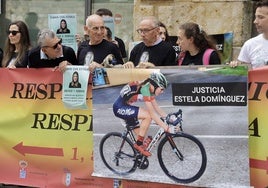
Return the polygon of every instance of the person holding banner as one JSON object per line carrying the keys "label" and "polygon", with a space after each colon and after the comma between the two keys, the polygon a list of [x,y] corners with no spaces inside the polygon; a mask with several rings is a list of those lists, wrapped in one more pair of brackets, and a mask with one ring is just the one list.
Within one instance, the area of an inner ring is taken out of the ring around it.
{"label": "person holding banner", "polygon": [[126,63],[133,63],[135,67],[143,68],[147,68],[157,66],[172,66],[176,65],[176,54],[174,49],[171,44],[162,40],[160,36],[160,24],[159,20],[155,17],[154,16],[150,16],[142,19],[137,30],[137,31],[143,41],[136,45],[135,45],[133,49],[131,51],[129,60],[130,61]]}
{"label": "person holding banner", "polygon": [[[78,49],[77,54],[78,61],[80,65],[90,64],[92,63],[97,67],[102,67],[102,64],[107,61],[111,61],[113,58],[116,65],[124,64],[123,60],[118,47],[115,44],[104,39],[105,29],[104,22],[101,16],[97,15],[98,14],[94,14],[87,17],[86,24],[84,27],[85,32],[87,32],[89,36],[90,40],[82,42]],[[93,58],[86,58],[89,52],[92,53]],[[93,60],[91,62],[87,62],[85,61],[89,59]]]}
{"label": "person holding banner", "polygon": [[221,64],[221,62],[218,52],[217,54],[216,44],[212,39],[212,38],[208,36],[206,32],[196,23],[191,22],[187,22],[179,26],[177,43],[181,50],[181,51],[178,58],[178,65],[204,65]]}
{"label": "person holding banner", "polygon": [[31,45],[29,33],[27,25],[22,21],[15,21],[10,24],[8,28],[8,37],[6,41],[4,51],[2,63],[2,67],[15,68],[26,68],[28,63],[27,57],[28,53],[31,48]]}
{"label": "person holding banner", "polygon": [[260,34],[257,36],[250,39],[246,41],[242,47],[238,57],[237,61],[231,61],[230,64],[231,67],[235,67],[243,63],[250,65],[252,69],[253,69],[267,65],[268,65],[268,12],[268,0],[264,0],[256,3],[256,7],[254,24],[255,24],[257,30]]}
{"label": "person holding banner", "polygon": [[[114,39],[118,45],[119,48],[121,53],[122,58],[125,59],[127,58],[127,55],[125,45],[122,39],[116,36],[114,36]],[[110,9],[103,8],[101,8],[99,9],[94,13],[104,18],[107,17],[111,17],[112,19],[113,15],[112,11],[108,10]]]}
{"label": "person holding banner", "polygon": [[44,29],[39,32],[38,37],[38,46],[32,49],[29,53],[28,59],[29,67],[30,68],[43,68],[52,67],[58,70],[63,71],[64,71],[67,65],[78,65],[77,59],[74,50],[70,47],[62,45],[62,40],[58,38],[54,32],[55,31],[53,31],[49,29]]}

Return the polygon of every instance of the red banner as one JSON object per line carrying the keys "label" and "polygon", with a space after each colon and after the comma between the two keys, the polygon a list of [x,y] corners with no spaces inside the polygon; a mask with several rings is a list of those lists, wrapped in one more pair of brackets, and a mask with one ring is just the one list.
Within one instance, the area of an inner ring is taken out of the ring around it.
{"label": "red banner", "polygon": [[249,102],[249,137],[250,143],[249,141],[250,167],[250,180],[252,186],[259,188],[267,187],[268,183],[268,154],[267,145],[268,139],[267,135],[268,131],[268,120],[267,116],[268,106],[267,94],[268,88],[268,80],[267,76],[268,72],[268,67],[263,67],[265,68],[256,69],[249,72],[249,94],[248,98]]}

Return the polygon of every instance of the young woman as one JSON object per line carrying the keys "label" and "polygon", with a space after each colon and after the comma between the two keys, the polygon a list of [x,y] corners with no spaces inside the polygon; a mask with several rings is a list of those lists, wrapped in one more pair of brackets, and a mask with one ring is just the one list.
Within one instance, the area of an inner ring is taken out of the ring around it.
{"label": "young woman", "polygon": [[[178,38],[177,43],[179,46],[181,51],[179,55],[178,62],[179,65],[196,65],[217,64],[221,64],[220,58],[217,52],[216,45],[214,42],[199,25],[195,23],[190,22],[180,25],[178,33]],[[203,58],[207,55],[208,57],[206,62],[205,58]]]}
{"label": "young woman", "polygon": [[75,71],[72,76],[72,82],[69,83],[69,88],[81,88],[81,84],[79,82],[79,75],[77,71]]}
{"label": "young woman", "polygon": [[60,22],[60,28],[56,30],[58,31],[55,33],[60,34],[65,34],[70,33],[70,31],[67,26],[67,23],[65,19],[62,19]]}
{"label": "young woman", "polygon": [[28,62],[27,59],[28,53],[31,47],[29,32],[27,26],[24,22],[20,21],[15,21],[10,24],[8,30],[8,37],[5,44],[4,51],[3,59],[2,63],[2,67],[15,68],[22,68],[27,67]]}
{"label": "young woman", "polygon": [[160,36],[164,42],[165,41],[170,42],[169,37],[168,31],[165,25],[161,22],[159,23],[160,31]]}
{"label": "young woman", "polygon": [[[132,82],[128,84],[123,87],[118,98],[113,105],[113,111],[116,116],[126,121],[127,126],[135,126],[139,124],[139,120],[141,121],[139,130],[135,131],[138,135],[137,141],[134,145],[135,149],[136,149],[144,155],[149,157],[151,154],[146,148],[143,143],[146,134],[148,130],[150,124],[153,119],[158,125],[162,127],[168,132],[168,126],[159,118],[161,117],[165,118],[167,115],[159,106],[156,101],[155,97],[163,93],[163,92],[167,87],[167,81],[165,77],[162,73],[158,72],[153,72],[148,79],[142,82],[136,81],[137,82]],[[146,107],[141,107],[133,105],[133,103],[140,99],[144,101]]]}

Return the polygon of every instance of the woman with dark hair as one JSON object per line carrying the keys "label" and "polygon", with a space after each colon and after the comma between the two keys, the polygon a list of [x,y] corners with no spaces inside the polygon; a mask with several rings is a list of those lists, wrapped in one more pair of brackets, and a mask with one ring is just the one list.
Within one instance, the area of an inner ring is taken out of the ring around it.
{"label": "woman with dark hair", "polygon": [[163,41],[165,41],[169,42],[170,41],[168,31],[165,25],[161,22],[159,22],[160,32],[160,37],[161,37]]}
{"label": "woman with dark hair", "polygon": [[179,26],[178,37],[177,43],[180,47],[181,51],[179,55],[178,62],[179,65],[202,65],[221,64],[220,58],[216,48],[216,44],[211,37],[209,37],[205,31],[197,24],[192,22],[188,22],[190,23],[185,23]]}
{"label": "woman with dark hair", "polygon": [[22,68],[27,67],[28,63],[28,58],[27,58],[29,50],[30,50],[31,46],[30,40],[29,33],[27,26],[23,21],[15,21],[10,24],[8,28],[8,37],[6,41],[4,51],[2,63],[2,67],[14,68],[19,67],[17,68]]}
{"label": "woman with dark hair", "polygon": [[79,76],[78,72],[75,71],[72,76],[72,80],[69,84],[69,88],[81,88],[81,84],[79,82]]}
{"label": "woman with dark hair", "polygon": [[60,22],[60,28],[56,30],[58,31],[55,33],[60,34],[65,34],[70,33],[70,31],[67,27],[67,23],[65,19],[62,19]]}

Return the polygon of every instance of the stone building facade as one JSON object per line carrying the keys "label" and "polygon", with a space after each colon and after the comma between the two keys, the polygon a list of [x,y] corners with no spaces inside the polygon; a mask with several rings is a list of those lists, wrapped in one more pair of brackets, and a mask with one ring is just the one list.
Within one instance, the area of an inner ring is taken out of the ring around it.
{"label": "stone building facade", "polygon": [[[118,36],[124,40],[127,47],[130,42],[140,40],[136,31],[139,21],[143,16],[154,15],[167,26],[170,35],[175,36],[177,35],[177,29],[179,24],[190,21],[198,23],[209,34],[216,34],[228,32],[234,32],[234,38],[233,45],[234,59],[237,55],[240,48],[244,42],[255,34],[253,30],[254,8],[254,1],[248,0],[1,0],[0,29],[0,47],[3,48],[4,40],[6,37],[6,29],[8,21],[21,20],[25,20],[28,12],[33,12],[37,14],[38,18],[36,25],[39,28],[46,28],[48,20],[47,14],[75,13],[77,16],[77,30],[79,34],[83,34],[83,26],[85,22],[85,15],[89,14],[89,12],[93,12],[99,8],[109,8],[113,13],[122,15],[122,21],[115,26],[115,35]],[[91,5],[88,7],[85,5]]]}

